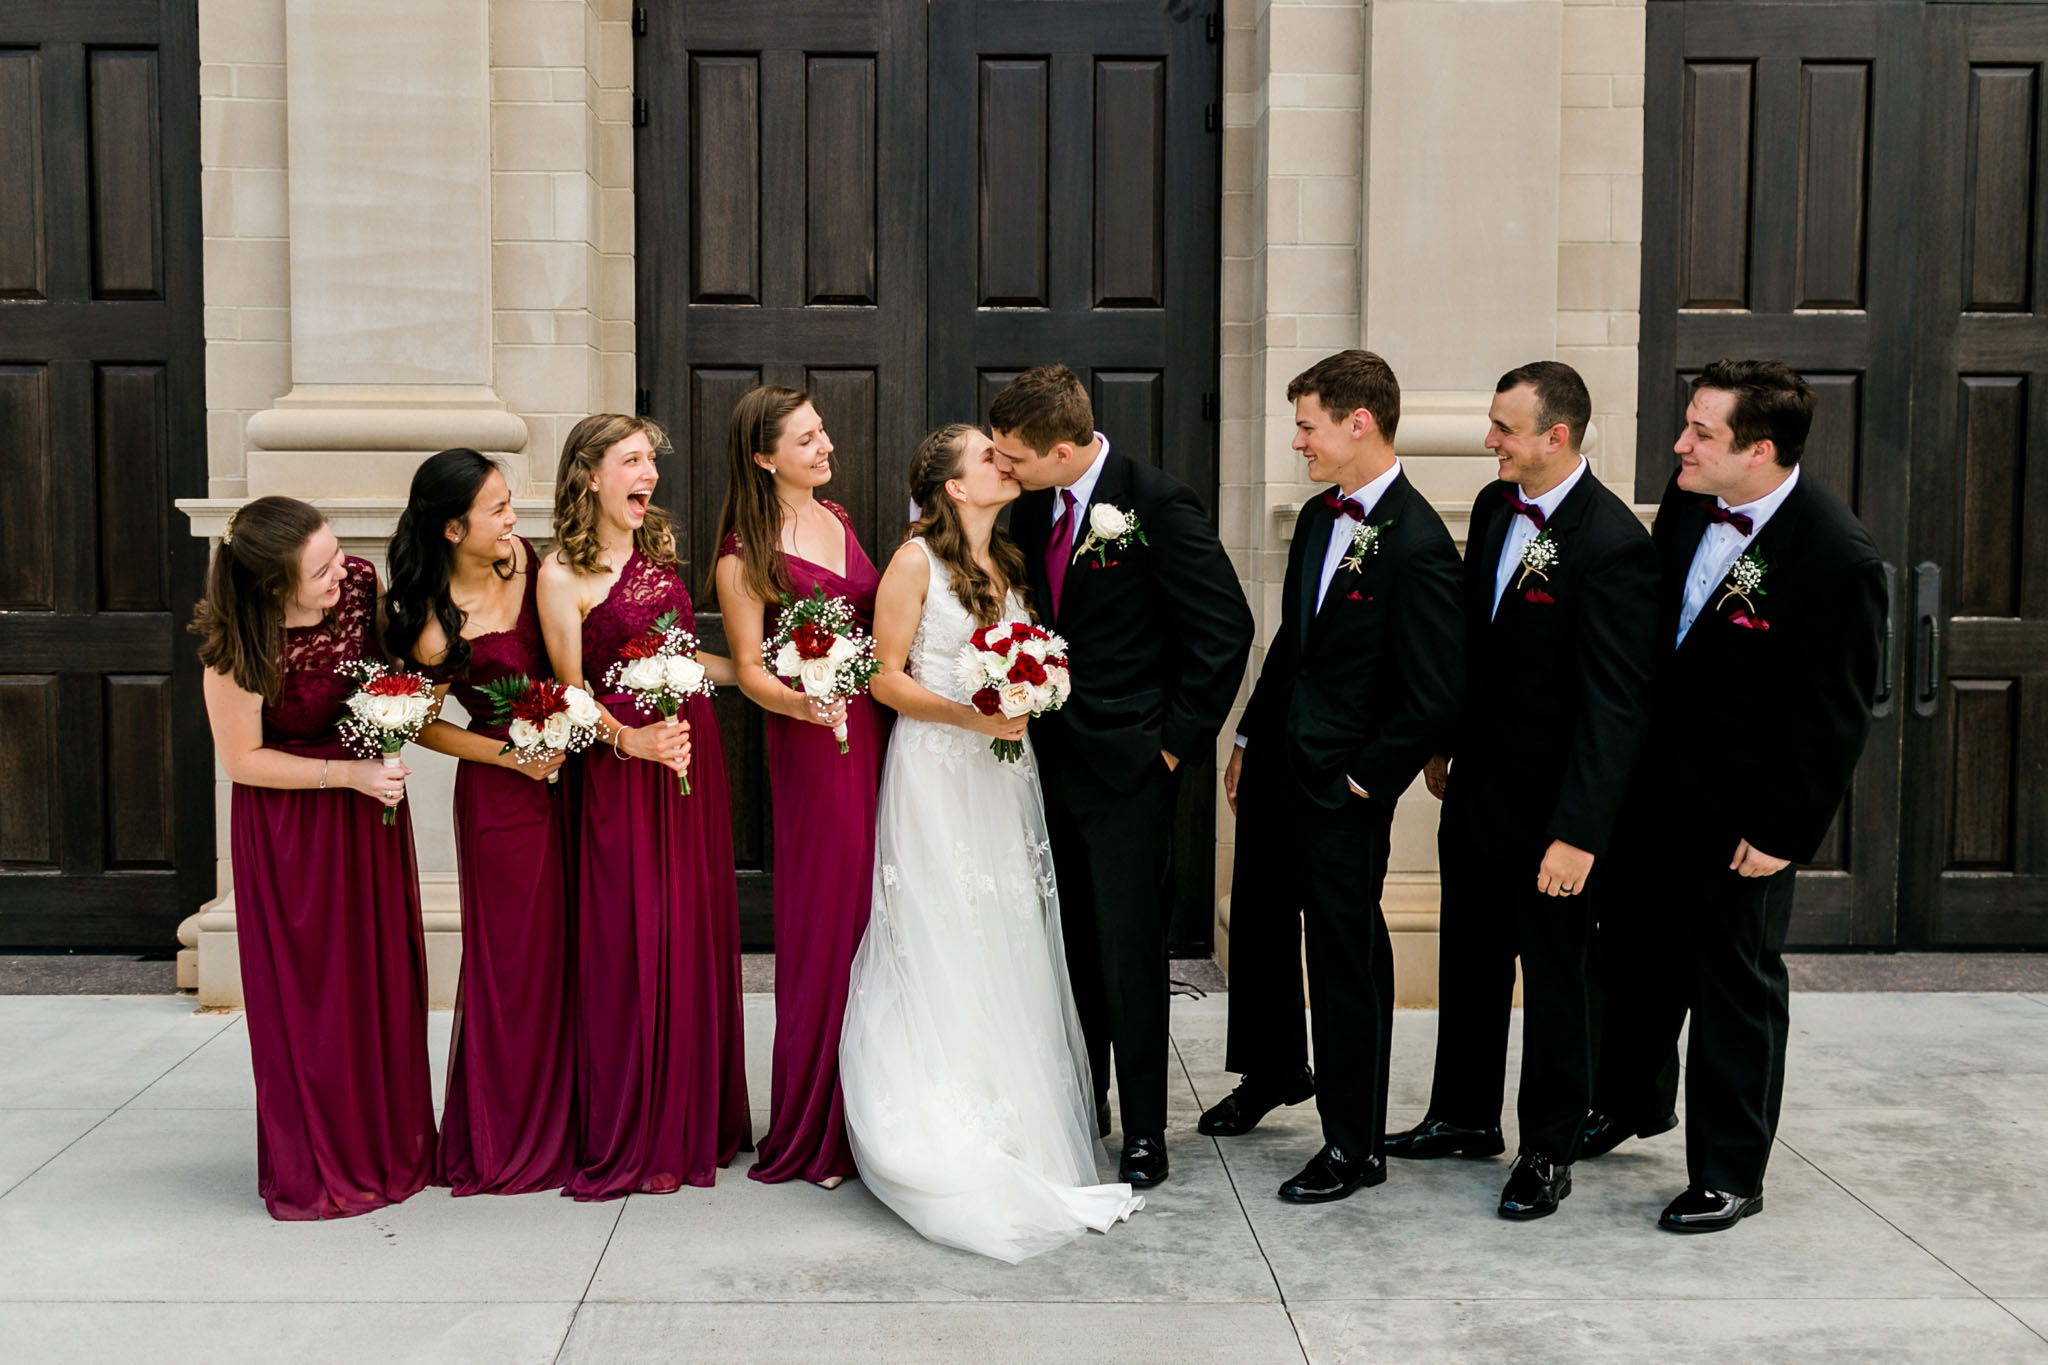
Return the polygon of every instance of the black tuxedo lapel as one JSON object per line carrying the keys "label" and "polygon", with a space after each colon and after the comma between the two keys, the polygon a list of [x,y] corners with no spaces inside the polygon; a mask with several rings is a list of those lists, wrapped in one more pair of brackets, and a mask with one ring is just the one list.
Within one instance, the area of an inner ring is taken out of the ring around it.
{"label": "black tuxedo lapel", "polygon": [[[1126,482],[1122,477],[1123,458],[1112,450],[1102,456],[1103,466],[1087,505],[1076,505],[1080,519],[1074,528],[1067,574],[1062,587],[1061,614],[1072,616],[1077,598],[1084,590],[1081,585],[1091,574],[1097,552],[1090,550],[1085,556],[1078,553],[1087,536],[1092,510],[1101,505],[1114,505],[1129,514],[1132,510],[1124,501]],[[1050,531],[1048,526],[1045,543],[1049,543]]]}
{"label": "black tuxedo lapel", "polygon": [[1303,527],[1304,540],[1299,585],[1298,644],[1305,651],[1311,628],[1319,610],[1318,596],[1322,567],[1326,560],[1330,537],[1336,533],[1337,515],[1318,497],[1312,501],[1309,516]]}
{"label": "black tuxedo lapel", "polygon": [[[1481,621],[1489,621],[1498,617],[1494,607],[1495,585],[1497,581],[1499,560],[1509,531],[1517,514],[1509,510],[1504,499],[1493,511],[1486,527],[1478,581],[1484,594],[1483,600],[1477,604]],[[1505,607],[1505,596],[1501,603]]]}
{"label": "black tuxedo lapel", "polygon": [[[1413,490],[1402,473],[1386,488],[1363,524],[1368,527],[1389,528],[1399,519]],[[1374,548],[1363,556],[1357,575],[1359,579],[1372,572],[1377,559],[1386,554],[1387,531],[1383,528]],[[1343,536],[1348,540],[1355,534],[1358,524],[1333,512],[1324,513],[1329,526],[1329,537]],[[1332,606],[1330,595],[1338,592],[1345,579],[1346,571],[1341,560],[1320,606],[1327,609]],[[1319,608],[1316,612],[1303,645],[1305,654],[1329,613]],[[1319,580],[1321,559],[1317,563],[1317,581],[1311,583],[1309,590],[1312,595]],[[1330,540],[1326,537],[1323,543],[1326,552]]]}

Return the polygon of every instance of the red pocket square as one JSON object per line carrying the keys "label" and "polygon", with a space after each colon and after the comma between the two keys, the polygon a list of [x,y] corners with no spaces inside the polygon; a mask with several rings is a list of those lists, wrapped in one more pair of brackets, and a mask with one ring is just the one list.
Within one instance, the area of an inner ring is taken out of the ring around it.
{"label": "red pocket square", "polygon": [[1348,593],[1348,600],[1358,601],[1359,600],[1370,600],[1363,598],[1361,593],[1357,590],[1353,590]]}
{"label": "red pocket square", "polygon": [[1770,624],[1766,619],[1750,615],[1745,611],[1738,609],[1730,615],[1728,619],[1732,624],[1745,629],[1766,631],[1770,629]]}
{"label": "red pocket square", "polygon": [[1111,567],[1115,567],[1121,562],[1116,560],[1100,561],[1091,560],[1086,562],[1091,570],[1099,570]]}
{"label": "red pocket square", "polygon": [[1554,604],[1555,600],[1553,596],[1539,588],[1531,588],[1524,593],[1525,601],[1536,604]]}

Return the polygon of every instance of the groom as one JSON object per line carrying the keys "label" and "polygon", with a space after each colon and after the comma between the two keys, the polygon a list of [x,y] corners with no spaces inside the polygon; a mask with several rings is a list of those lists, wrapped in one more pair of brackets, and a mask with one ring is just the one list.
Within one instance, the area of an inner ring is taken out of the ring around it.
{"label": "groom", "polygon": [[1125,1141],[1118,1178],[1142,1189],[1166,1179],[1168,1007],[1166,886],[1179,763],[1212,747],[1241,680],[1254,629],[1249,608],[1207,513],[1191,490],[1163,471],[1111,452],[1109,438],[1095,429],[1088,392],[1069,368],[1054,365],[1025,370],[999,392],[988,413],[998,463],[1026,490],[1013,505],[1009,526],[1025,557],[1038,615],[1068,641],[1074,691],[1062,709],[1033,724],[1062,909],[1066,954],[1095,1084],[1099,1133],[1108,1136],[1107,1088],[1113,1048]]}

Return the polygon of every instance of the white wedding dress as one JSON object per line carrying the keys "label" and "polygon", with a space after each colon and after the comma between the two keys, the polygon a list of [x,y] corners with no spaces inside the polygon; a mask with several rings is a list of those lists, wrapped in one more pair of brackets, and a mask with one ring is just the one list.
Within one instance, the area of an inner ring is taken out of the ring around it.
{"label": "white wedding dress", "polygon": [[[1029,748],[1014,764],[997,761],[986,735],[900,716],[891,737],[880,788],[872,917],[854,962],[839,1059],[847,1128],[862,1180],[873,1193],[928,1239],[1013,1263],[1065,1243],[1090,1229],[1103,1232],[1144,1205],[1127,1184],[1100,1184],[1089,1068],[1063,956],[1058,897],[1035,763]],[[909,674],[935,695],[966,701],[955,663],[976,624],[951,591],[949,573],[928,551],[931,581],[908,661]],[[1008,605],[1015,619],[1027,619],[1014,595]]]}

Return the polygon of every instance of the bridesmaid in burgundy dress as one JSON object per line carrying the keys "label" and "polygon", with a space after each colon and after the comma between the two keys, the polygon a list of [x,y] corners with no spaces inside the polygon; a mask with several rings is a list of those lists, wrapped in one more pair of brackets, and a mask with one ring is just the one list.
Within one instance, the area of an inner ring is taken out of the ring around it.
{"label": "bridesmaid in burgundy dress", "polygon": [[[427,977],[412,829],[403,800],[406,769],[350,756],[337,731],[357,682],[338,671],[344,664],[381,655],[376,635],[377,579],[369,562],[346,556],[318,509],[289,498],[266,497],[247,504],[228,520],[192,629],[200,638],[204,696],[219,760],[232,781],[231,836],[241,970],[257,1097],[259,1190],[274,1219],[303,1220],[353,1216],[403,1200],[430,1182],[437,1158],[425,1038]],[[399,807],[395,826],[382,824],[383,807]]]}
{"label": "bridesmaid in burgundy dress", "polygon": [[[773,809],[776,1021],[770,1126],[749,1176],[770,1183],[799,1178],[832,1188],[856,1170],[845,1132],[837,1053],[853,957],[869,919],[881,746],[877,710],[866,695],[820,707],[770,673],[763,663],[763,641],[775,630],[782,597],[805,598],[816,589],[848,601],[864,630],[871,626],[879,575],[861,549],[843,509],[814,495],[831,477],[832,444],[807,394],[767,385],[745,394],[732,414],[728,441],[729,473],[715,581],[742,691],[769,712],[766,727]],[[850,752],[841,755],[832,727],[844,719]]]}
{"label": "bridesmaid in burgundy dress", "polygon": [[[599,739],[584,759],[578,846],[575,1011],[579,1136],[576,1168],[564,1192],[586,1201],[710,1185],[750,1136],[740,1001],[737,911],[727,773],[710,700],[692,697],[674,727],[603,683],[627,643],[647,634],[661,615],[674,610],[681,628],[694,630],[694,614],[666,514],[651,505],[657,450],[667,445],[659,427],[644,418],[602,413],[579,422],[565,440],[556,480],[555,549],[541,564],[538,608],[557,678],[592,691],[608,710]],[[715,684],[737,681],[729,660],[706,653],[699,657]],[[694,794],[681,795],[677,775],[687,770]]]}
{"label": "bridesmaid in burgundy dress", "polygon": [[505,734],[482,687],[507,675],[551,676],[536,605],[538,556],[514,531],[517,521],[506,481],[494,462],[474,450],[453,448],[421,464],[390,547],[386,642],[393,653],[428,671],[470,714],[468,729],[437,720],[420,735],[420,745],[458,758],[453,817],[462,905],[462,960],[440,1140],[441,1175],[456,1195],[524,1193],[561,1187],[572,1170],[573,1045],[569,1027],[565,801],[552,778],[562,766],[561,756],[527,765],[502,752]]}

